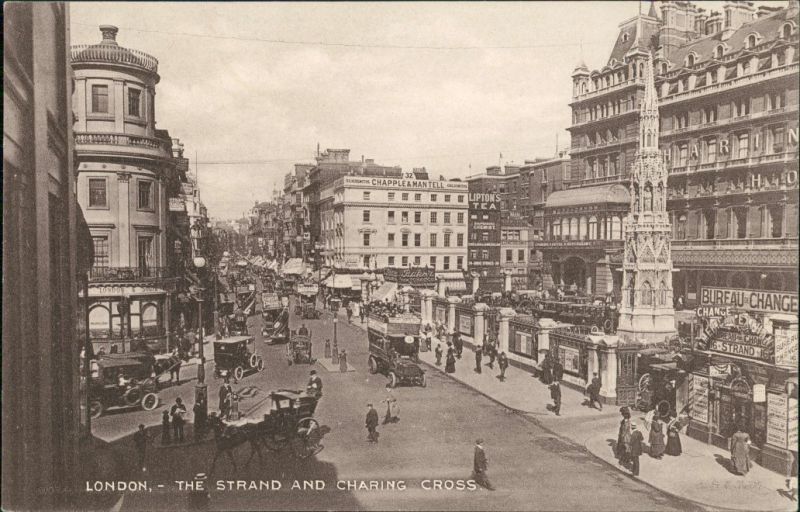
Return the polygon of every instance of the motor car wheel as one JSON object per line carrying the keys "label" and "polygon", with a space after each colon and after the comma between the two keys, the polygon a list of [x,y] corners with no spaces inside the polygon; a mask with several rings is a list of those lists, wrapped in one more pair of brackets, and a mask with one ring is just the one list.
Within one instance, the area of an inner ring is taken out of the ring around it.
{"label": "motor car wheel", "polygon": [[153,393],[148,393],[142,398],[141,405],[143,410],[148,411],[152,411],[158,406],[159,402],[159,398],[157,394]]}
{"label": "motor car wheel", "polygon": [[320,427],[317,421],[312,418],[303,418],[297,423],[297,427],[294,438],[292,441],[292,447],[294,452],[297,457],[303,459],[316,454],[321,450],[320,442],[322,437]]}
{"label": "motor car wheel", "polygon": [[240,380],[243,378],[244,374],[244,370],[241,366],[237,366],[234,371],[234,376],[236,380]]}
{"label": "motor car wheel", "polygon": [[395,372],[391,371],[388,376],[389,376],[389,386],[390,388],[394,388],[398,385],[399,381],[399,380]]}
{"label": "motor car wheel", "polygon": [[426,381],[426,377],[424,374],[420,377],[419,382],[420,386],[422,387],[426,387],[427,382]]}
{"label": "motor car wheel", "polygon": [[378,365],[377,361],[374,357],[370,356],[368,360],[368,365],[370,374],[376,374],[378,371]]}
{"label": "motor car wheel", "polygon": [[103,404],[99,400],[95,400],[90,403],[90,415],[91,419],[97,419],[103,414],[104,410]]}
{"label": "motor car wheel", "polygon": [[142,397],[141,391],[137,388],[129,388],[123,396],[123,400],[125,404],[129,406],[133,406],[137,405],[140,401]]}
{"label": "motor car wheel", "polygon": [[263,371],[264,367],[264,364],[263,359],[259,358],[256,366],[257,371],[259,372]]}
{"label": "motor car wheel", "polygon": [[257,367],[258,360],[258,356],[255,354],[251,354],[250,358],[249,359],[249,364],[250,368],[254,368],[253,369]]}

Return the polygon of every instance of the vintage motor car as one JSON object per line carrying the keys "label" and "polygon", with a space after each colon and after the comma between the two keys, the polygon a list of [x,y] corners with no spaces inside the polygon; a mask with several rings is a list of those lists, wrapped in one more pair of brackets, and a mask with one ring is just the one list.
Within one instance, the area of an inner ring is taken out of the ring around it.
{"label": "vintage motor car", "polygon": [[255,339],[251,336],[236,336],[214,341],[215,377],[222,378],[233,376],[237,381],[242,379],[246,372],[259,372],[263,370],[264,366],[263,359],[255,350]]}
{"label": "vintage motor car", "polygon": [[154,369],[155,358],[150,353],[132,353],[127,354],[103,356],[92,362],[92,375],[91,384],[89,389],[90,413],[91,418],[98,418],[106,411],[111,409],[140,407],[148,412],[154,409],[159,405],[159,400]]}
{"label": "vintage motor car", "polygon": [[266,343],[271,344],[286,343],[289,339],[289,311],[288,307],[282,306],[277,310],[270,310],[269,314],[264,314],[264,325],[262,329],[262,335]]}
{"label": "vintage motor car", "polygon": [[380,335],[370,339],[369,349],[370,354],[368,363],[370,374],[383,373],[389,377],[389,386],[393,388],[401,384],[410,384],[425,387],[426,383],[425,371],[421,367],[418,361],[419,337],[408,335],[394,335],[384,336]]}
{"label": "vintage motor car", "polygon": [[311,335],[300,335],[293,331],[292,331],[287,348],[287,360],[289,365],[296,364],[312,364],[317,360],[312,357],[312,346]]}

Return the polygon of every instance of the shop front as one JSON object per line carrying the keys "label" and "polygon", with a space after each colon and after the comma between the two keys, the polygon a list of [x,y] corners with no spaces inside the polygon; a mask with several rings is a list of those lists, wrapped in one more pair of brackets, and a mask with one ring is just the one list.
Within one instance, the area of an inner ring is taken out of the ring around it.
{"label": "shop front", "polygon": [[797,472],[797,317],[760,311],[738,309],[725,312],[726,316],[705,319],[703,332],[697,337],[696,354],[704,358],[692,373],[689,382],[689,415],[691,419],[688,435],[723,448],[728,449],[730,437],[740,428],[749,434],[752,442],[751,457],[753,461],[769,469],[788,475]]}

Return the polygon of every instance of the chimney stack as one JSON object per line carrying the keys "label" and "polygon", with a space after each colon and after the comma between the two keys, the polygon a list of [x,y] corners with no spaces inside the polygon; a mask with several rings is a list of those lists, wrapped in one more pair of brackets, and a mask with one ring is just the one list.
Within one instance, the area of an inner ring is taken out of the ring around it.
{"label": "chimney stack", "polygon": [[118,32],[118,27],[111,25],[100,25],[99,28],[102,34],[102,38],[101,44],[117,45],[116,36]]}

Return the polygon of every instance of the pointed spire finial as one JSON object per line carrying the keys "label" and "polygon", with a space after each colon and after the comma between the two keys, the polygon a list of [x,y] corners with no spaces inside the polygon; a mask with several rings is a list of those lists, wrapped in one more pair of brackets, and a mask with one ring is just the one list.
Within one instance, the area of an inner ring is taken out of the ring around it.
{"label": "pointed spire finial", "polygon": [[654,81],[652,53],[648,52],[647,61],[645,65],[645,89],[640,111],[640,133],[639,148],[640,152],[658,152],[659,142],[659,120],[658,99]]}

